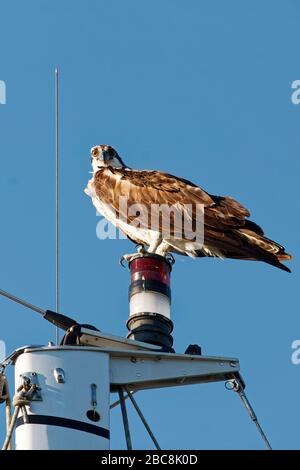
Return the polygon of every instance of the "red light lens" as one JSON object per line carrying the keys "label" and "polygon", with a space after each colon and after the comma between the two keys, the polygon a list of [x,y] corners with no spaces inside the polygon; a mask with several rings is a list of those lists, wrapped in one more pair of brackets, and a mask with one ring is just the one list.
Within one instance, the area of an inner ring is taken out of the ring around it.
{"label": "red light lens", "polygon": [[130,264],[131,278],[131,282],[139,280],[153,280],[160,281],[170,287],[170,267],[166,261],[157,258],[147,257],[141,257],[133,260]]}

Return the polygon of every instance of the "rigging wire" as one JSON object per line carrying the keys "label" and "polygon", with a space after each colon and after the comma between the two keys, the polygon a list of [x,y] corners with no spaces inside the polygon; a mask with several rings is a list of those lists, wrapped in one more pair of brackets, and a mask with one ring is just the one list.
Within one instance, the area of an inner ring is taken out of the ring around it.
{"label": "rigging wire", "polygon": [[129,427],[128,417],[126,407],[123,388],[121,385],[118,389],[118,391],[120,403],[122,415],[124,429],[125,435],[126,440],[127,450],[132,450],[132,444],[130,432]]}
{"label": "rigging wire", "polygon": [[151,429],[142,412],[135,399],[133,396],[133,393],[131,393],[127,386],[123,386],[126,391],[128,396],[134,407],[144,426],[147,431],[157,450],[161,450],[160,446]]}
{"label": "rigging wire", "polygon": [[250,417],[255,424],[258,430],[260,435],[268,450],[272,450],[272,448],[269,441],[266,436],[260,424],[252,406],[251,405],[248,398],[247,397],[244,390],[244,386],[241,381],[237,378],[233,379],[226,382],[225,383],[225,387],[226,389],[235,391],[240,397]]}
{"label": "rigging wire", "polygon": [[23,305],[23,306],[32,310],[44,316],[46,312],[42,309],[32,304],[9,293],[5,291],[0,289],[0,295],[1,295],[19,304]]}

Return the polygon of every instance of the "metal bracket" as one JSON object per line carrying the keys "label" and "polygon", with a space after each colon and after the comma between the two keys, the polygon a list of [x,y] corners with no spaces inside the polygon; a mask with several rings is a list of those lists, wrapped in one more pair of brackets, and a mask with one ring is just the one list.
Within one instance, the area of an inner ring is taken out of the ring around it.
{"label": "metal bracket", "polygon": [[101,348],[115,348],[127,350],[134,350],[158,351],[162,351],[162,347],[142,342],[121,337],[97,331],[91,330],[87,328],[81,328],[80,344],[83,346],[93,346]]}
{"label": "metal bracket", "polygon": [[41,392],[41,388],[39,385],[38,376],[36,372],[26,372],[20,375],[20,380],[21,384],[20,385],[24,382],[27,386],[36,385],[36,389],[33,394],[31,401],[43,401],[42,395]]}
{"label": "metal bracket", "polygon": [[55,368],[53,372],[54,376],[55,379],[57,383],[65,383],[65,374],[63,369],[61,368]]}
{"label": "metal bracket", "polygon": [[233,377],[238,373],[240,368],[238,359],[234,358],[214,357],[161,353],[160,354],[148,351],[131,351],[131,355],[128,351],[114,351],[110,350],[111,362],[111,391],[117,391],[120,385],[125,385],[129,386],[131,391],[155,388],[212,382],[225,381]]}

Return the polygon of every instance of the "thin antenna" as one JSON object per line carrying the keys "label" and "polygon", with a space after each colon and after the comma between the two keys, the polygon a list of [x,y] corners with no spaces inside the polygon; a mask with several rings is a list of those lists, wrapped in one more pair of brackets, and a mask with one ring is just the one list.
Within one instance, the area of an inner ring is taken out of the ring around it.
{"label": "thin antenna", "polygon": [[[57,313],[59,310],[59,75],[58,68],[55,68],[55,122],[56,144],[56,258],[55,256],[56,262],[56,278],[55,309]],[[57,346],[59,343],[59,330],[58,327],[55,328],[56,344]]]}

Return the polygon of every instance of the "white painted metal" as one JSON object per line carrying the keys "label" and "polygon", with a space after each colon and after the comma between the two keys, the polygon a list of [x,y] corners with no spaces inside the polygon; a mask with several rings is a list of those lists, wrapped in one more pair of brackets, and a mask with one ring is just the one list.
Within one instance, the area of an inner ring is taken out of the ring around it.
{"label": "white painted metal", "polygon": [[232,358],[187,355],[168,353],[163,353],[159,354],[147,351],[137,351],[130,354],[123,351],[111,351],[110,374],[110,379],[111,389],[114,390],[114,385],[125,385],[130,384],[130,390],[140,390],[195,384],[223,381],[233,378],[235,374],[239,372],[240,368],[238,359]]}
{"label": "white painted metal", "polygon": [[[28,407],[29,420],[41,417],[45,424],[30,423],[18,425],[16,432],[16,448],[25,450],[52,449],[87,449],[104,450],[109,449],[109,439],[74,427],[64,427],[54,423],[45,422],[45,417],[60,418],[74,421],[78,424],[97,426],[103,430],[109,431],[109,393],[118,391],[120,386],[128,386],[131,391],[228,380],[235,379],[239,371],[239,362],[237,358],[210,357],[168,353],[152,350],[142,343],[86,329],[84,333],[85,342],[93,340],[98,346],[30,347],[19,351],[11,359],[15,366],[16,389],[21,382],[21,375],[29,376],[34,372],[41,390],[42,401],[32,401]],[[96,385],[96,409],[101,417],[99,422],[91,422],[86,415],[87,411],[92,409],[92,402],[95,398],[92,394],[92,383]]]}
{"label": "white painted metal", "polygon": [[85,328],[81,328],[81,335],[79,339],[80,344],[85,345],[99,347],[111,348],[138,350],[161,350],[160,346],[150,344],[117,336]]}
{"label": "white painted metal", "polygon": [[147,312],[155,313],[163,315],[169,319],[170,319],[170,301],[168,297],[160,293],[154,292],[141,292],[133,295],[130,300],[130,316],[135,314]]}
{"label": "white painted metal", "polygon": [[[41,416],[44,422],[46,416],[76,420],[76,426],[82,422],[109,431],[109,354],[105,352],[82,347],[74,348],[57,347],[32,350],[27,350],[16,359],[15,368],[15,377],[16,389],[20,383],[20,375],[35,372],[41,391],[42,401],[32,401],[28,409],[28,415]],[[83,449],[90,450],[102,450],[109,449],[109,439],[86,431],[61,426],[46,424],[35,424],[29,423],[18,425],[16,432],[16,449],[37,450]],[[92,384],[97,384],[96,393],[97,405],[96,410],[100,415],[100,421],[96,422],[91,421],[86,415],[87,411],[92,409]],[[58,373],[56,369],[62,369],[65,381],[61,383],[57,380]],[[68,421],[69,425],[75,422]]]}

